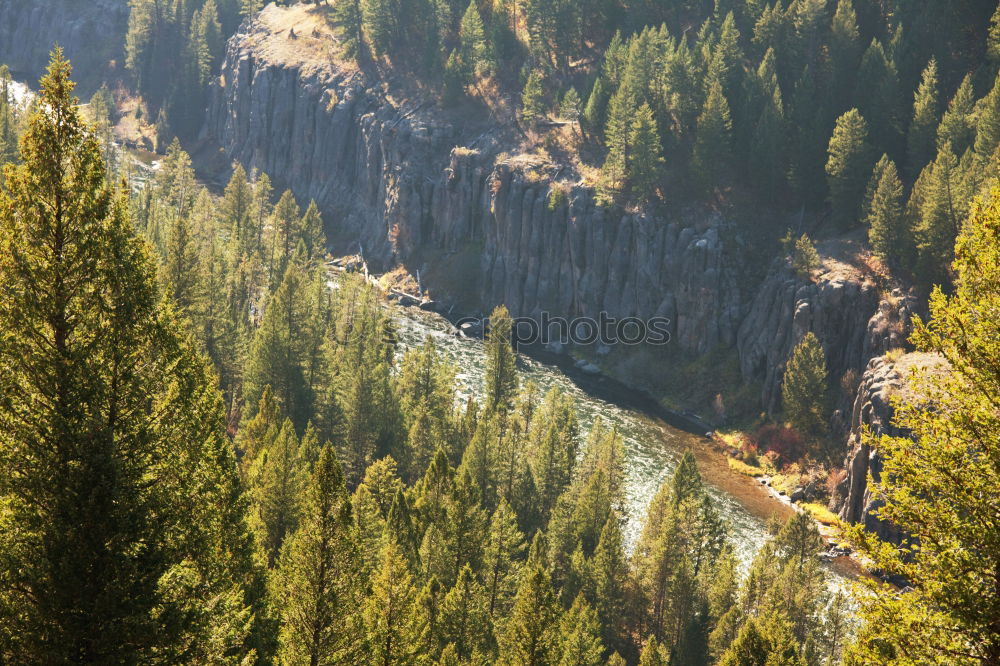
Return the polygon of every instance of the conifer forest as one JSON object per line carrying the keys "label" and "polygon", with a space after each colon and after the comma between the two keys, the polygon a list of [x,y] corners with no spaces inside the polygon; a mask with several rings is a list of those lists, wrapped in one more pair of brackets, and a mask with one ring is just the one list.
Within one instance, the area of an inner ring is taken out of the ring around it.
{"label": "conifer forest", "polygon": [[0,0],[0,665],[119,664],[466,666],[1000,666],[1000,6],[992,0],[433,0]]}

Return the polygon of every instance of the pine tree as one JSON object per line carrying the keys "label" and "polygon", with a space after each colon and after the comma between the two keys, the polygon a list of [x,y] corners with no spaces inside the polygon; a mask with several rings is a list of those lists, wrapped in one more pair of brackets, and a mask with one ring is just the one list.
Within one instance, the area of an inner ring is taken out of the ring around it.
{"label": "pine tree", "polygon": [[[958,162],[951,149],[951,144],[946,143],[939,151],[936,160],[926,167],[918,182],[920,186],[919,209],[919,219],[915,230],[918,240],[918,275],[927,284],[946,284],[949,279],[949,267],[954,256],[954,244],[959,232],[959,219],[956,213],[957,200],[955,196]],[[911,195],[911,201],[916,197]]]}
{"label": "pine tree", "polygon": [[506,500],[501,500],[491,519],[488,533],[485,541],[482,572],[488,601],[487,609],[491,617],[497,618],[506,616],[516,592],[518,576],[520,571],[520,556],[524,549],[524,537],[518,529],[515,514]]}
{"label": "pine tree", "polygon": [[489,414],[506,415],[512,407],[518,384],[516,364],[516,354],[512,346],[512,332],[513,322],[505,306],[498,306],[491,314],[489,320],[490,326],[485,346],[486,362],[484,407]]}
{"label": "pine tree", "polygon": [[898,116],[899,82],[895,65],[888,57],[881,43],[874,38],[863,56],[858,72],[855,98],[857,107],[862,116],[867,120],[869,128],[869,140],[874,143],[879,151],[897,155],[900,150],[901,135]]}
{"label": "pine tree", "polygon": [[590,133],[604,126],[607,107],[609,97],[605,87],[604,77],[599,74],[595,80],[582,114],[582,124],[586,132]]}
{"label": "pine tree", "polygon": [[1000,75],[999,73],[990,92],[977,104],[976,138],[974,144],[975,151],[982,163],[988,163],[993,157],[994,151],[1000,143]]}
{"label": "pine tree", "polygon": [[362,10],[360,0],[336,0],[333,5],[333,14],[337,27],[338,40],[343,50],[344,57],[351,59],[357,59],[361,52],[363,42],[362,21]]}
{"label": "pine tree", "polygon": [[524,86],[521,100],[522,108],[521,115],[522,121],[531,127],[545,116],[546,109],[543,86],[542,88],[543,76],[542,71],[536,68],[531,70]]}
{"label": "pine tree", "polygon": [[601,170],[601,187],[607,194],[607,198],[611,198],[623,188],[627,181],[629,163],[629,136],[636,109],[634,97],[627,86],[623,85],[612,96],[609,103],[604,134],[604,142],[608,152]]}
{"label": "pine tree", "polygon": [[820,267],[820,261],[818,253],[813,243],[806,234],[802,234],[795,242],[792,251],[792,268],[801,281],[811,280],[811,273]]}
{"label": "pine tree", "polygon": [[485,29],[476,0],[471,0],[461,20],[459,28],[460,56],[467,78],[482,75],[491,75],[495,68],[495,63],[486,38]]}
{"label": "pine tree", "polygon": [[637,112],[631,127],[628,141],[631,153],[629,161],[628,180],[632,192],[640,199],[645,200],[655,196],[655,190],[663,175],[663,165],[662,148],[652,109],[644,103]]}
{"label": "pine tree", "polygon": [[929,162],[933,159],[935,152],[935,139],[940,117],[937,64],[935,59],[931,58],[922,74],[920,85],[914,95],[913,113],[907,137],[908,172],[916,174]]}
{"label": "pine tree", "polygon": [[701,113],[698,118],[692,165],[703,187],[708,190],[717,185],[722,174],[726,172],[731,158],[731,139],[730,134],[732,126],[729,104],[725,96],[720,82],[714,80],[709,86],[707,97]]}
{"label": "pine tree", "polygon": [[625,623],[626,597],[629,581],[629,572],[618,515],[612,515],[608,519],[603,528],[591,562],[591,568],[594,590],[593,602],[600,623],[603,642],[609,649],[626,650],[628,645],[627,629]]}
{"label": "pine tree", "polygon": [[415,587],[403,553],[394,539],[385,539],[381,550],[378,568],[375,572],[371,584],[371,592],[364,604],[364,616],[370,651],[366,659],[371,663],[381,666],[397,664],[415,663],[429,651],[429,619],[425,610],[418,602],[418,591]]}
{"label": "pine tree", "polygon": [[512,609],[498,637],[499,649],[499,663],[512,666],[526,666],[553,662],[558,653],[558,623],[559,609],[549,576],[544,567],[544,547],[542,538],[539,533],[535,538],[521,577]]}
{"label": "pine tree", "polygon": [[277,578],[280,591],[282,626],[279,657],[282,663],[358,663],[365,656],[364,629],[361,614],[364,580],[353,532],[353,518],[341,468],[332,449],[327,445],[322,450],[304,499],[301,524],[282,549]]}
{"label": "pine tree", "polygon": [[839,0],[832,20],[829,43],[829,48],[834,74],[834,98],[840,100],[847,100],[851,91],[851,83],[856,75],[860,51],[859,34],[857,22],[857,16],[851,0]]}
{"label": "pine tree", "polygon": [[871,166],[869,145],[867,141],[868,129],[867,124],[857,109],[852,109],[839,117],[829,143],[826,169],[833,220],[841,229],[848,229],[855,226],[860,216],[867,179]]}
{"label": "pine tree", "polygon": [[454,586],[447,594],[441,607],[442,642],[454,645],[456,654],[463,659],[470,659],[473,654],[484,654],[492,640],[491,621],[485,601],[485,592],[473,573],[473,569],[466,564],[460,572]]}
{"label": "pine tree", "polygon": [[307,481],[307,467],[290,419],[286,419],[281,427],[257,454],[249,471],[249,486],[252,508],[251,521],[258,535],[258,540],[267,556],[269,565],[274,565],[286,536],[296,529],[300,512],[299,502]]}
{"label": "pine tree", "polygon": [[[9,70],[6,65],[0,65],[0,166],[14,161],[17,155],[17,125],[14,113],[13,95],[11,89],[12,81]],[[3,178],[0,174],[0,184]]]}
{"label": "pine tree", "polygon": [[975,138],[974,93],[972,85],[971,73],[962,81],[943,116],[937,131],[937,147],[939,151],[946,144],[950,144],[952,153],[960,155],[972,145]]}
{"label": "pine tree", "polygon": [[262,321],[252,340],[245,367],[244,397],[251,406],[257,403],[265,385],[270,385],[284,415],[292,419],[297,431],[301,431],[312,414],[314,396],[306,379],[303,332],[309,315],[308,305],[305,300],[306,292],[305,276],[300,267],[293,265],[286,272],[284,279],[270,300]]}
{"label": "pine tree", "polygon": [[600,637],[600,625],[595,611],[581,593],[561,619],[559,632],[560,640],[558,664],[568,666],[598,666],[604,663],[602,658],[604,650]]}
{"label": "pine tree", "polygon": [[68,63],[57,48],[41,84],[41,101],[30,115],[21,148],[22,165],[6,168],[0,199],[0,272],[5,291],[0,303],[0,427],[0,460],[7,471],[0,489],[0,577],[5,581],[0,612],[0,661],[16,663],[191,661],[223,663],[247,655],[249,614],[242,587],[252,574],[233,460],[226,446],[220,401],[208,368],[156,293],[154,269],[130,222],[124,193],[108,186],[99,145],[78,115]]}
{"label": "pine tree", "polygon": [[827,416],[826,409],[827,379],[826,358],[822,347],[814,334],[809,331],[794,349],[786,366],[782,386],[782,399],[786,416],[796,430],[815,441],[825,435]]}
{"label": "pine tree", "polygon": [[900,180],[894,163],[883,156],[886,163],[879,175],[877,167],[870,187],[873,191],[869,205],[867,218],[869,243],[877,256],[891,265],[899,265],[901,259],[907,255],[906,248],[910,241],[903,210],[903,186]]}

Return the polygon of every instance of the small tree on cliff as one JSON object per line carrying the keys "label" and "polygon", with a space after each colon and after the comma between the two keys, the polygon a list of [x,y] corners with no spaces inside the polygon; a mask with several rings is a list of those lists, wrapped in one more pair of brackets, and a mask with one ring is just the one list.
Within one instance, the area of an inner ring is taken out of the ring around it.
{"label": "small tree on cliff", "polygon": [[794,428],[814,442],[820,440],[826,432],[827,384],[826,358],[822,347],[814,334],[809,332],[793,351],[791,357],[787,363],[782,386],[782,396],[785,415]]}

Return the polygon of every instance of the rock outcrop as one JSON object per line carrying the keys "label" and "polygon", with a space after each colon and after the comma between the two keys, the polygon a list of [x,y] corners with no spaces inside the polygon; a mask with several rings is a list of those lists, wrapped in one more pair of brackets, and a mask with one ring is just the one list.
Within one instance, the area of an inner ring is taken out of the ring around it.
{"label": "rock outcrop", "polygon": [[862,378],[852,412],[848,450],[845,465],[847,476],[840,489],[840,518],[851,523],[863,523],[867,529],[879,535],[883,540],[898,543],[902,534],[896,526],[879,519],[874,513],[881,505],[869,485],[869,475],[876,484],[880,481],[882,472],[882,457],[877,448],[873,448],[862,435],[866,429],[874,436],[907,436],[907,432],[893,422],[894,414],[893,399],[908,401],[917,399],[908,380],[912,368],[920,366],[934,372],[944,371],[946,366],[941,358],[935,355],[915,352],[895,357],[881,356],[870,361]]}
{"label": "rock outcrop", "polygon": [[[418,102],[398,103],[385,89],[351,67],[331,64],[329,27],[303,5],[286,9],[270,6],[232,38],[208,115],[207,131],[235,160],[268,173],[279,187],[290,187],[301,200],[316,199],[332,226],[359,240],[368,261],[385,266],[408,259],[427,245],[447,251],[473,246],[479,251],[479,275],[462,277],[477,284],[482,310],[504,302],[515,316],[537,316],[543,309],[562,316],[663,316],[671,319],[671,336],[681,350],[699,354],[719,345],[733,346],[741,310],[735,280],[724,261],[718,219],[683,225],[640,215],[624,215],[595,205],[591,189],[537,174],[532,158],[502,157],[504,127],[491,125],[487,115],[457,128],[448,124],[445,115]],[[291,28],[297,36],[294,49],[287,44]]]}
{"label": "rock outcrop", "polygon": [[127,0],[0,0],[0,63],[6,63],[15,75],[33,83],[44,71],[51,49],[58,44],[74,65],[74,79],[80,83],[84,94],[97,86],[115,61],[120,67],[130,8]]}
{"label": "rock outcrop", "polygon": [[[824,348],[829,376],[836,384],[850,371],[858,375],[871,359],[896,348],[906,348],[910,329],[910,321],[916,309],[916,299],[897,288],[883,296],[874,281],[857,269],[825,256],[823,268],[815,281],[796,277],[784,259],[778,259],[757,291],[739,328],[737,339],[741,371],[744,380],[760,382],[762,406],[771,413],[779,408],[784,367],[794,348],[808,332],[814,333]],[[837,395],[833,406],[836,413],[848,413],[855,397],[853,392],[847,395]]]}

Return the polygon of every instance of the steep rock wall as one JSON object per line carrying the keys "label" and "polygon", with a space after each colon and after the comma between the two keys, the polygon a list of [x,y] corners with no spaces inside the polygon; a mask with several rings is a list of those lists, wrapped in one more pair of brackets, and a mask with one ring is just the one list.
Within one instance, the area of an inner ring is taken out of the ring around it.
{"label": "steep rock wall", "polygon": [[[468,243],[480,247],[480,303],[484,310],[504,302],[514,315],[537,315],[544,309],[563,316],[667,316],[672,322],[672,336],[679,348],[692,354],[734,344],[741,311],[735,280],[725,267],[717,220],[688,227],[641,215],[616,214],[595,205],[592,190],[537,177],[526,160],[499,160],[502,129],[485,123],[457,129],[420,103],[398,103],[362,74],[319,57],[326,27],[312,22],[307,13],[292,29],[284,27],[293,15],[272,6],[244,25],[231,41],[208,115],[207,131],[235,160],[268,173],[279,187],[290,187],[300,199],[315,199],[334,228],[359,239],[368,260],[387,266],[429,245],[453,251]],[[548,205],[553,186],[568,192],[563,203]],[[295,49],[286,48],[294,33]]]}
{"label": "steep rock wall", "polygon": [[938,356],[921,353],[908,353],[894,360],[883,355],[870,361],[862,378],[851,415],[848,451],[845,462],[847,476],[840,490],[840,518],[851,523],[863,523],[867,529],[879,535],[883,540],[898,543],[902,535],[896,526],[881,520],[874,515],[881,503],[873,494],[868,477],[877,484],[881,479],[883,459],[877,448],[873,448],[862,435],[867,428],[874,437],[885,435],[896,437],[908,436],[907,432],[893,423],[894,415],[893,398],[908,401],[918,400],[908,382],[911,367],[920,366],[932,372],[947,372],[947,366]]}
{"label": "steep rock wall", "polygon": [[[742,376],[747,381],[759,381],[762,387],[761,404],[772,413],[779,408],[784,367],[794,348],[808,332],[813,332],[822,343],[826,356],[829,376],[835,384],[850,370],[860,373],[870,359],[893,348],[906,346],[910,319],[916,307],[916,299],[897,289],[883,299],[875,284],[858,275],[837,271],[822,274],[816,282],[804,280],[796,276],[783,260],[778,260],[758,289],[739,328],[737,340]],[[843,413],[849,410],[855,395],[836,395],[835,411]]]}
{"label": "steep rock wall", "polygon": [[101,78],[109,69],[112,61],[121,62],[129,11],[127,0],[0,0],[0,63],[6,63],[16,75],[27,78],[31,84],[44,72],[51,49],[56,45],[61,46],[74,67],[74,79],[81,83],[81,92],[86,93],[98,85]]}

